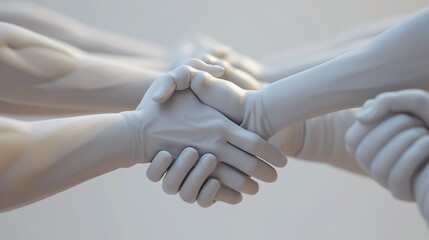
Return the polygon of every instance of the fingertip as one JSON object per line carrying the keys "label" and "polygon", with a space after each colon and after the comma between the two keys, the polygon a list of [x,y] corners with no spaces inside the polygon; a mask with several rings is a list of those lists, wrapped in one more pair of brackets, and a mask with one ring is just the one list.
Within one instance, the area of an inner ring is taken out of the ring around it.
{"label": "fingertip", "polygon": [[286,166],[288,162],[288,158],[285,156],[283,156],[283,157],[280,164],[276,167],[278,167],[282,168]]}
{"label": "fingertip", "polygon": [[364,123],[370,123],[376,119],[374,119],[376,116],[376,112],[374,108],[372,107],[368,107],[364,109],[356,115],[356,119]]}
{"label": "fingertip", "polygon": [[221,187],[221,183],[218,180],[214,179],[209,179],[203,187],[197,198],[197,202],[199,206],[205,208],[209,207],[215,203],[215,197]]}
{"label": "fingertip", "polygon": [[153,102],[154,100],[155,102],[160,104],[165,103],[168,98],[167,97],[162,95],[162,94],[158,95],[152,97]]}
{"label": "fingertip", "polygon": [[274,166],[281,168],[286,166],[288,161],[288,160],[287,156],[286,156],[282,154],[283,156],[280,158],[279,158],[278,162],[275,163]]}
{"label": "fingertip", "polygon": [[150,164],[146,172],[146,175],[149,180],[153,182],[157,182],[161,180],[162,177],[165,173],[173,161],[173,157],[172,156],[169,152],[165,151],[160,151],[155,157]]}
{"label": "fingertip", "polygon": [[165,103],[172,95],[175,90],[175,83],[173,87],[173,85],[167,86],[162,86],[153,94],[152,99],[157,103]]}
{"label": "fingertip", "polygon": [[260,173],[262,174],[255,174],[255,177],[261,180],[262,181],[269,183],[275,182],[277,180],[278,176],[277,172],[272,168],[268,169],[267,169],[263,172]]}

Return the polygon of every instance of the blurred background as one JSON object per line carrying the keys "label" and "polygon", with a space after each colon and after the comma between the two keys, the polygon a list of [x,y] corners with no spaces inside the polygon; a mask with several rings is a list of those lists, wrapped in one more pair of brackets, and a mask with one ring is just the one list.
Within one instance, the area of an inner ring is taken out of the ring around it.
{"label": "blurred background", "polygon": [[[129,169],[122,169],[94,179],[44,200],[16,210],[0,214],[0,240],[31,239],[37,240],[64,239],[208,239],[331,239],[428,239],[427,226],[418,211],[416,205],[397,201],[385,190],[371,180],[323,165],[291,159],[287,167],[279,170],[279,180],[273,184],[261,184],[259,194],[255,196],[246,196],[241,204],[234,206],[219,204],[207,209],[182,202],[179,196],[169,196],[162,191],[161,183],[150,183],[145,176],[146,166],[135,166]],[[181,40],[198,32],[206,33],[244,53],[258,59],[275,53],[293,51],[298,47],[326,40],[338,34],[370,22],[399,15],[407,15],[423,8],[428,4],[427,0],[269,0],[261,1],[229,0],[206,1],[188,0],[176,1],[154,0],[69,0],[37,0],[31,1],[56,10],[92,26],[171,47]]]}

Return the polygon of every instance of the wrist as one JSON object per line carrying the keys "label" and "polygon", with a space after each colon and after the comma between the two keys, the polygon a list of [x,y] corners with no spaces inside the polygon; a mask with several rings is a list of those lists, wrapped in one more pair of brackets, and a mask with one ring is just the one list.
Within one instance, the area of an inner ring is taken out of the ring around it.
{"label": "wrist", "polygon": [[244,127],[248,130],[256,133],[265,139],[269,139],[276,132],[273,132],[268,120],[268,116],[266,114],[265,107],[263,102],[263,98],[264,90],[259,90],[257,91],[248,91],[245,98],[244,104],[244,108],[243,121],[240,126]]}
{"label": "wrist", "polygon": [[297,157],[302,150],[305,138],[305,123],[303,120],[302,122],[298,122],[291,125],[283,129],[275,134],[272,138],[268,141],[281,150],[285,155],[293,157]]}
{"label": "wrist", "polygon": [[126,111],[120,113],[125,120],[127,125],[127,130],[129,134],[131,146],[131,156],[132,156],[130,161],[129,166],[139,163],[146,163],[148,159],[144,159],[144,142],[143,138],[142,129],[146,125],[143,121],[142,115],[144,115],[139,111]]}

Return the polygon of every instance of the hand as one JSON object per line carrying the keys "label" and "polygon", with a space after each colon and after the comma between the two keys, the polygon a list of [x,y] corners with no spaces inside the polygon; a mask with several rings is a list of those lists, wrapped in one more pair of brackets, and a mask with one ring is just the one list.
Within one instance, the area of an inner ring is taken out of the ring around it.
{"label": "hand", "polygon": [[147,176],[150,181],[159,182],[164,175],[163,184],[163,190],[168,194],[176,194],[180,191],[180,196],[183,201],[190,203],[197,201],[201,207],[209,207],[217,201],[221,201],[230,204],[238,204],[242,199],[241,193],[230,188],[222,184],[218,179],[224,182],[237,182],[242,184],[238,189],[249,194],[255,194],[258,190],[258,184],[249,179],[245,175],[237,173],[234,169],[223,163],[218,162],[217,158],[211,154],[205,154],[198,160],[199,155],[196,149],[187,147],[180,155],[177,159],[173,160],[173,156],[168,151],[162,151],[158,153],[151,163],[147,171]]}
{"label": "hand", "polygon": [[[164,103],[173,95],[174,91],[183,90],[189,87],[203,103],[212,107],[221,112],[231,120],[248,130],[256,133],[265,139],[268,139],[275,134],[271,129],[269,123],[269,116],[264,116],[264,106],[262,102],[262,91],[255,91],[245,90],[230,82],[220,79],[214,77],[208,73],[196,70],[192,67],[188,66],[182,66],[183,72],[189,72],[188,76],[181,78],[180,77],[165,79],[157,78],[159,88],[152,96],[154,101],[160,103]],[[194,60],[195,64],[200,61]]]}
{"label": "hand", "polygon": [[426,92],[419,90],[404,90],[404,91],[385,93],[378,95],[375,99],[366,102],[361,113],[357,115],[357,121],[349,130],[346,135],[346,142],[349,153],[354,156],[362,168],[366,170],[373,178],[383,186],[389,189],[396,198],[409,201],[414,200],[416,194],[423,191],[419,190],[414,193],[413,187],[418,174],[426,166],[429,155],[429,136],[427,128],[429,121],[429,96]]}
{"label": "hand", "polygon": [[[208,54],[205,54],[197,58],[200,60],[208,64],[221,66],[224,70],[223,74],[219,76],[215,76],[220,78],[231,82],[243,89],[248,90],[258,90],[264,87],[265,83],[263,83],[247,72],[232,66],[229,62]],[[194,65],[196,61],[195,59],[192,59],[185,64],[192,67],[196,67]]]}
{"label": "hand", "polygon": [[246,174],[265,181],[275,181],[276,173],[272,167],[254,156],[260,157],[277,166],[282,166],[286,165],[286,159],[279,150],[265,141],[255,134],[246,131],[233,123],[212,108],[200,103],[193,93],[189,91],[183,91],[175,95],[172,100],[160,106],[149,98],[166,83],[173,82],[177,79],[187,79],[198,70],[182,67],[169,74],[165,75],[154,82],[137,109],[139,111],[125,114],[140,132],[139,136],[143,138],[143,145],[146,149],[143,153],[145,163],[153,158],[156,152],[163,150],[170,152],[175,157],[179,156],[181,150],[188,146],[193,146],[200,152],[204,153],[211,152],[222,162],[230,165],[219,164],[213,173],[219,181],[233,189],[252,194],[256,193],[254,181],[249,178]]}
{"label": "hand", "polygon": [[172,59],[173,67],[179,66],[184,63],[189,59],[198,57],[204,54],[208,54],[218,58],[224,60],[229,63],[234,67],[243,71],[249,74],[254,78],[259,79],[264,71],[264,67],[259,63],[255,60],[249,57],[243,55],[237,52],[233,49],[225,44],[221,43],[213,38],[203,34],[198,34],[193,37],[180,45],[174,52],[173,50]]}

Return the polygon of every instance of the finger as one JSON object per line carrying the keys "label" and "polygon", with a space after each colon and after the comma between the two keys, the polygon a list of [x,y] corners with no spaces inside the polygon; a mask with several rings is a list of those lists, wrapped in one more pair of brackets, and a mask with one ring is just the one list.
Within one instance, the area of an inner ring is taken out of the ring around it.
{"label": "finger", "polygon": [[362,140],[376,125],[377,124],[370,124],[370,125],[359,123],[361,122],[355,122],[347,131],[345,137],[346,145],[346,149],[348,153],[352,156],[355,156],[355,153],[358,146]]}
{"label": "finger", "polygon": [[224,74],[225,70],[224,67],[218,64],[214,63],[205,62],[199,59],[191,59],[185,64],[192,67],[198,70],[206,72],[210,74],[215,77],[220,77]]}
{"label": "finger", "polygon": [[258,183],[253,180],[247,175],[240,171],[224,163],[219,163],[212,173],[211,173],[210,177],[219,180],[222,184],[240,192],[253,195],[257,193],[259,189]]}
{"label": "finger", "polygon": [[429,155],[429,136],[425,135],[419,139],[403,154],[399,160],[394,166],[389,176],[388,181],[388,187],[391,192],[396,198],[407,201],[414,201],[413,186],[413,181],[416,174],[419,168],[423,163],[427,162]]}
{"label": "finger", "polygon": [[226,186],[222,185],[217,194],[215,197],[216,202],[217,201],[221,201],[230,204],[237,204],[241,202],[242,200],[242,195],[241,193],[230,188]]}
{"label": "finger", "polygon": [[224,73],[224,69],[220,66],[214,65],[209,65],[197,59],[192,60],[188,62],[193,64],[205,72],[200,71],[190,66],[184,65],[180,66],[170,73],[163,76],[155,80],[154,84],[158,85],[155,94],[152,95],[152,98],[155,102],[162,103],[166,102],[172,95],[174,91],[179,90],[184,90],[189,88],[191,79],[193,78],[195,74],[200,73],[206,77],[213,77],[211,74],[215,76],[220,76]]}
{"label": "finger", "polygon": [[414,190],[415,198],[421,212],[427,221],[429,221],[429,164],[426,164],[426,165],[418,174],[415,181],[414,182]]}
{"label": "finger", "polygon": [[223,66],[221,67],[226,71],[223,73],[227,73],[233,70],[233,69],[232,65],[227,62],[226,61],[212,55],[208,54],[204,54],[197,58],[208,64],[215,65]]}
{"label": "finger", "polygon": [[224,162],[234,167],[250,176],[261,180],[267,182],[274,182],[277,178],[277,172],[269,165],[256,157],[249,154],[231,145],[226,145],[220,152],[216,154],[220,162]]}
{"label": "finger", "polygon": [[362,109],[363,110],[371,107],[371,105],[372,107],[374,103],[374,99],[370,99],[368,100],[363,104]]}
{"label": "finger", "polygon": [[196,201],[198,193],[200,189],[206,180],[216,167],[218,161],[214,155],[210,154],[204,154],[201,158],[195,167],[190,173],[182,185],[180,189],[180,196],[185,202],[192,203]]}
{"label": "finger", "polygon": [[155,102],[162,103],[166,102],[172,95],[175,91],[179,90],[183,90],[189,88],[189,82],[193,74],[199,71],[189,66],[183,65],[170,72],[159,78],[157,78],[153,84],[157,84],[157,90],[152,96],[152,98]]}
{"label": "finger", "polygon": [[371,162],[369,167],[369,171],[373,179],[374,179],[379,183],[386,188],[388,188],[388,176],[392,169],[395,164],[407,149],[419,138],[427,133],[427,129],[420,127],[412,127],[401,132],[395,136],[385,145],[379,151]]}
{"label": "finger", "polygon": [[181,184],[184,179],[188,173],[194,165],[198,158],[198,152],[193,148],[186,148],[180,155],[173,163],[163,180],[163,187],[164,191],[168,194],[174,194],[178,193]]}
{"label": "finger", "polygon": [[373,122],[378,120],[390,112],[390,113],[394,113],[403,112],[410,113],[420,118],[426,122],[429,122],[429,116],[421,111],[421,109],[429,109],[429,98],[428,94],[424,91],[416,89],[411,89],[395,92],[390,92],[381,94],[376,97],[372,106],[359,114],[357,115],[358,120],[367,123]]}
{"label": "finger", "polygon": [[210,206],[215,202],[215,198],[221,186],[221,183],[215,179],[209,179],[203,187],[198,195],[197,199],[197,203],[202,207],[206,208]]}
{"label": "finger", "polygon": [[231,144],[243,150],[252,155],[260,157],[269,163],[270,163],[277,167],[284,167],[287,163],[287,157],[276,147],[268,142],[258,135],[242,128],[238,126],[232,125],[233,131],[229,131],[228,140]]}
{"label": "finger", "polygon": [[[170,74],[169,74],[161,76],[154,81],[153,85],[157,87],[152,96],[153,100],[158,103],[163,103],[167,101],[172,95],[177,88],[175,81],[172,75]],[[145,94],[149,94],[151,92],[147,91],[149,92]]]}
{"label": "finger", "polygon": [[173,161],[173,157],[172,156],[169,152],[165,151],[160,151],[155,157],[150,164],[147,170],[146,174],[149,180],[153,181],[154,182],[158,182],[162,177],[168,169]]}
{"label": "finger", "polygon": [[362,168],[368,170],[371,161],[374,157],[377,152],[391,139],[396,135],[406,129],[411,127],[422,126],[421,122],[413,117],[405,114],[398,114],[384,121],[375,127],[372,131],[367,134],[357,148],[355,156],[357,161]]}
{"label": "finger", "polygon": [[225,80],[217,79],[206,73],[202,72],[197,72],[193,77],[191,81],[190,86],[192,90],[195,94],[203,103],[212,107],[223,113],[226,116],[233,121],[240,124],[243,120],[244,114],[244,110],[242,102],[245,95],[245,91],[234,84]]}
{"label": "finger", "polygon": [[222,46],[220,47],[216,47],[208,49],[205,52],[206,54],[211,55],[217,58],[222,59],[227,57],[231,51],[231,48],[226,46]]}
{"label": "finger", "polygon": [[240,69],[238,69],[234,68],[231,64],[224,60],[215,57],[210,55],[205,54],[199,58],[206,63],[221,65],[225,69],[225,73],[220,77],[233,83],[241,88],[248,90],[258,90],[262,88],[262,83],[256,79],[248,73]]}

